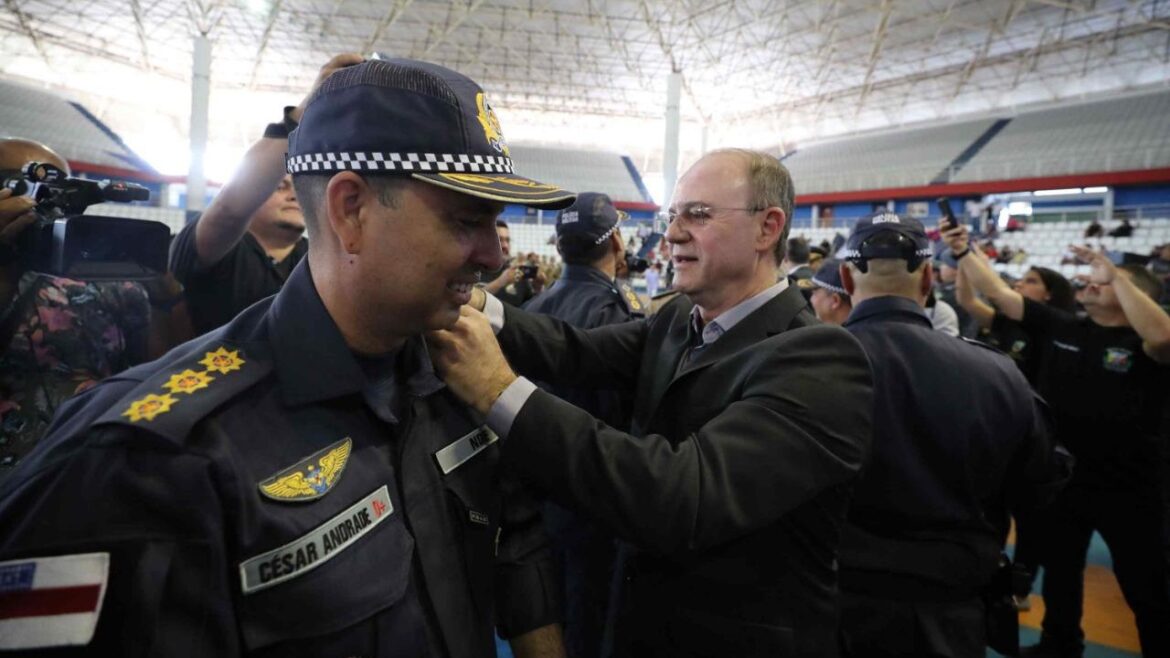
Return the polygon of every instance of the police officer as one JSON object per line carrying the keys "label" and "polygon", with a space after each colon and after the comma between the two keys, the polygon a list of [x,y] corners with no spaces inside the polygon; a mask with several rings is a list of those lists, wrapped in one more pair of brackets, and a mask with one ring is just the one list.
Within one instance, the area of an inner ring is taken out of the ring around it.
{"label": "police officer", "polygon": [[819,268],[809,281],[814,286],[809,301],[818,319],[829,324],[843,325],[852,310],[852,302],[848,293],[844,288],[841,280],[840,267],[842,262],[836,258],[824,260]]}
{"label": "police officer", "polygon": [[[1009,509],[1040,504],[1052,498],[1067,476],[1067,465],[1048,437],[1046,417],[1028,384],[1009,358],[986,347],[934,331],[922,308],[932,285],[931,249],[921,222],[884,211],[860,220],[847,241],[840,278],[855,306],[844,326],[862,342],[874,370],[875,396],[873,452],[857,486],[843,533],[841,553],[842,631],[854,656],[984,656],[987,644],[983,592],[996,572],[1009,525]],[[1007,635],[1017,637],[1014,626]]]}
{"label": "police officer", "polygon": [[[556,222],[557,249],[565,264],[562,275],[550,289],[525,304],[525,310],[549,315],[584,329],[619,323],[644,316],[643,308],[636,294],[628,284],[615,281],[618,265],[625,257],[624,243],[617,225],[627,217],[625,213],[616,209],[606,194],[583,191],[572,206],[559,211]],[[595,658],[599,655],[604,629],[615,557],[615,539],[587,519],[550,502],[544,508],[545,521],[554,552],[561,564],[565,579],[565,641],[570,658]],[[561,386],[547,388],[554,394],[586,410],[613,427],[627,429],[633,401],[615,389],[578,389]]]}
{"label": "police officer", "polygon": [[1046,604],[1041,641],[1024,652],[1038,658],[1074,658],[1083,654],[1084,636],[1080,625],[1086,557],[1093,533],[1098,532],[1109,547],[1119,585],[1134,614],[1143,656],[1170,656],[1170,557],[1167,553],[1166,523],[1170,509],[1167,492],[1170,475],[1166,465],[1167,411],[1170,407],[1170,317],[1157,305],[1158,283],[1146,268],[1135,265],[1115,266],[1104,253],[1073,246],[1073,253],[1090,264],[1090,281],[1081,299],[1087,315],[1082,318],[1022,295],[1005,284],[977,248],[972,247],[965,226],[943,234],[966,279],[1006,317],[1019,322],[1036,343],[1036,388],[1053,407],[1057,436],[1077,459],[1075,476],[1053,505],[1035,519],[1035,535],[1043,538],[1040,563],[1044,570],[1042,592]]}
{"label": "police officer", "polygon": [[310,235],[310,249],[279,294],[252,307],[222,328],[177,348],[163,359],[111,378],[63,406],[43,443],[5,483],[0,502],[0,574],[5,602],[0,649],[64,648],[66,654],[102,656],[494,656],[493,622],[519,655],[561,655],[556,586],[537,507],[519,504],[520,491],[497,470],[499,441],[436,377],[421,332],[454,324],[480,272],[497,268],[502,260],[494,223],[505,201],[557,208],[573,199],[569,192],[515,176],[498,120],[479,85],[454,71],[414,60],[367,60],[332,74],[308,101],[300,126],[289,138],[289,162]]}

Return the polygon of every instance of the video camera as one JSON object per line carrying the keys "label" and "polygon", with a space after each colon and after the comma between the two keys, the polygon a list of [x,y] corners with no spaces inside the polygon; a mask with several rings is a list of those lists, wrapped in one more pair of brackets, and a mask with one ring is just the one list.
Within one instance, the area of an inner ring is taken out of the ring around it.
{"label": "video camera", "polygon": [[36,202],[37,221],[23,232],[17,246],[16,256],[27,270],[90,281],[150,279],[166,273],[170,229],[161,222],[81,214],[92,204],[103,202],[127,202],[149,200],[149,189],[121,181],[93,181],[66,176],[61,169],[51,164],[30,162],[17,171],[3,172],[2,186],[17,196],[28,196]]}

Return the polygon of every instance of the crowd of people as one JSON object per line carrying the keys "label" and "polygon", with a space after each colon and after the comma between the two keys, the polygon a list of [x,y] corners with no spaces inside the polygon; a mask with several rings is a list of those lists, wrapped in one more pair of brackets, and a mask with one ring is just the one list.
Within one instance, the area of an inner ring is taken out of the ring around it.
{"label": "crowd of people", "polygon": [[[515,175],[499,119],[479,84],[454,70],[410,59],[365,59],[351,53],[328,61],[305,99],[268,127],[208,209],[173,238],[168,274],[149,281],[76,281],[23,267],[19,235],[38,220],[31,200],[0,189],[0,606],[0,651],[57,650],[61,655],[494,657],[498,635],[518,657],[983,656],[989,646],[1009,656],[1019,652],[1017,614],[1043,567],[1044,629],[1033,658],[1081,656],[1084,564],[1093,531],[1105,539],[1146,656],[1170,656],[1170,316],[1157,304],[1170,273],[1170,244],[1148,266],[1116,265],[1101,252],[1073,248],[1090,269],[1083,287],[1042,266],[1011,282],[995,273],[991,243],[976,244],[967,225],[933,227],[879,208],[834,242],[816,245],[790,235],[797,182],[774,156],[742,148],[707,152],[679,177],[660,246],[645,268],[647,300],[629,285],[631,229],[609,195],[570,190]],[[555,258],[513,254],[505,203],[556,210]],[[31,161],[69,164],[46,146],[12,138],[0,142],[0,170]]]}

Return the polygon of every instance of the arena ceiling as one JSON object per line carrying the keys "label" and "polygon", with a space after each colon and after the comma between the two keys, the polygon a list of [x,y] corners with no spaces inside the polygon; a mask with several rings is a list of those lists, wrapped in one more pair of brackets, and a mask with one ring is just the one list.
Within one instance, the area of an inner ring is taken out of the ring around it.
{"label": "arena ceiling", "polygon": [[847,132],[903,125],[1166,85],[1170,77],[1170,0],[456,0],[3,0],[6,11],[0,14],[0,76],[34,82],[75,94],[118,130],[143,124],[148,113],[169,115],[175,130],[185,131],[193,36],[204,33],[213,42],[213,139],[243,142],[277,114],[267,98],[294,99],[309,87],[320,65],[336,52],[380,52],[440,62],[474,77],[490,92],[512,140],[554,142],[635,152],[651,163],[661,143],[668,74],[682,72],[683,151],[732,142],[777,148]]}

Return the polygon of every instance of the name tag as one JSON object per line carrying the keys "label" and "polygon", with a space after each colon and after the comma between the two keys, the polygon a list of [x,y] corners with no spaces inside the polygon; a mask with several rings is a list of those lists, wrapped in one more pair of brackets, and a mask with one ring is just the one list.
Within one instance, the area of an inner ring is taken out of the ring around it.
{"label": "name tag", "polygon": [[457,440],[433,454],[444,475],[448,474],[497,441],[500,437],[485,426],[480,428]]}
{"label": "name tag", "polygon": [[278,548],[244,561],[239,565],[243,594],[250,594],[265,589],[309,572],[327,562],[373,529],[392,514],[393,509],[387,486],[383,485],[368,496],[298,539]]}

